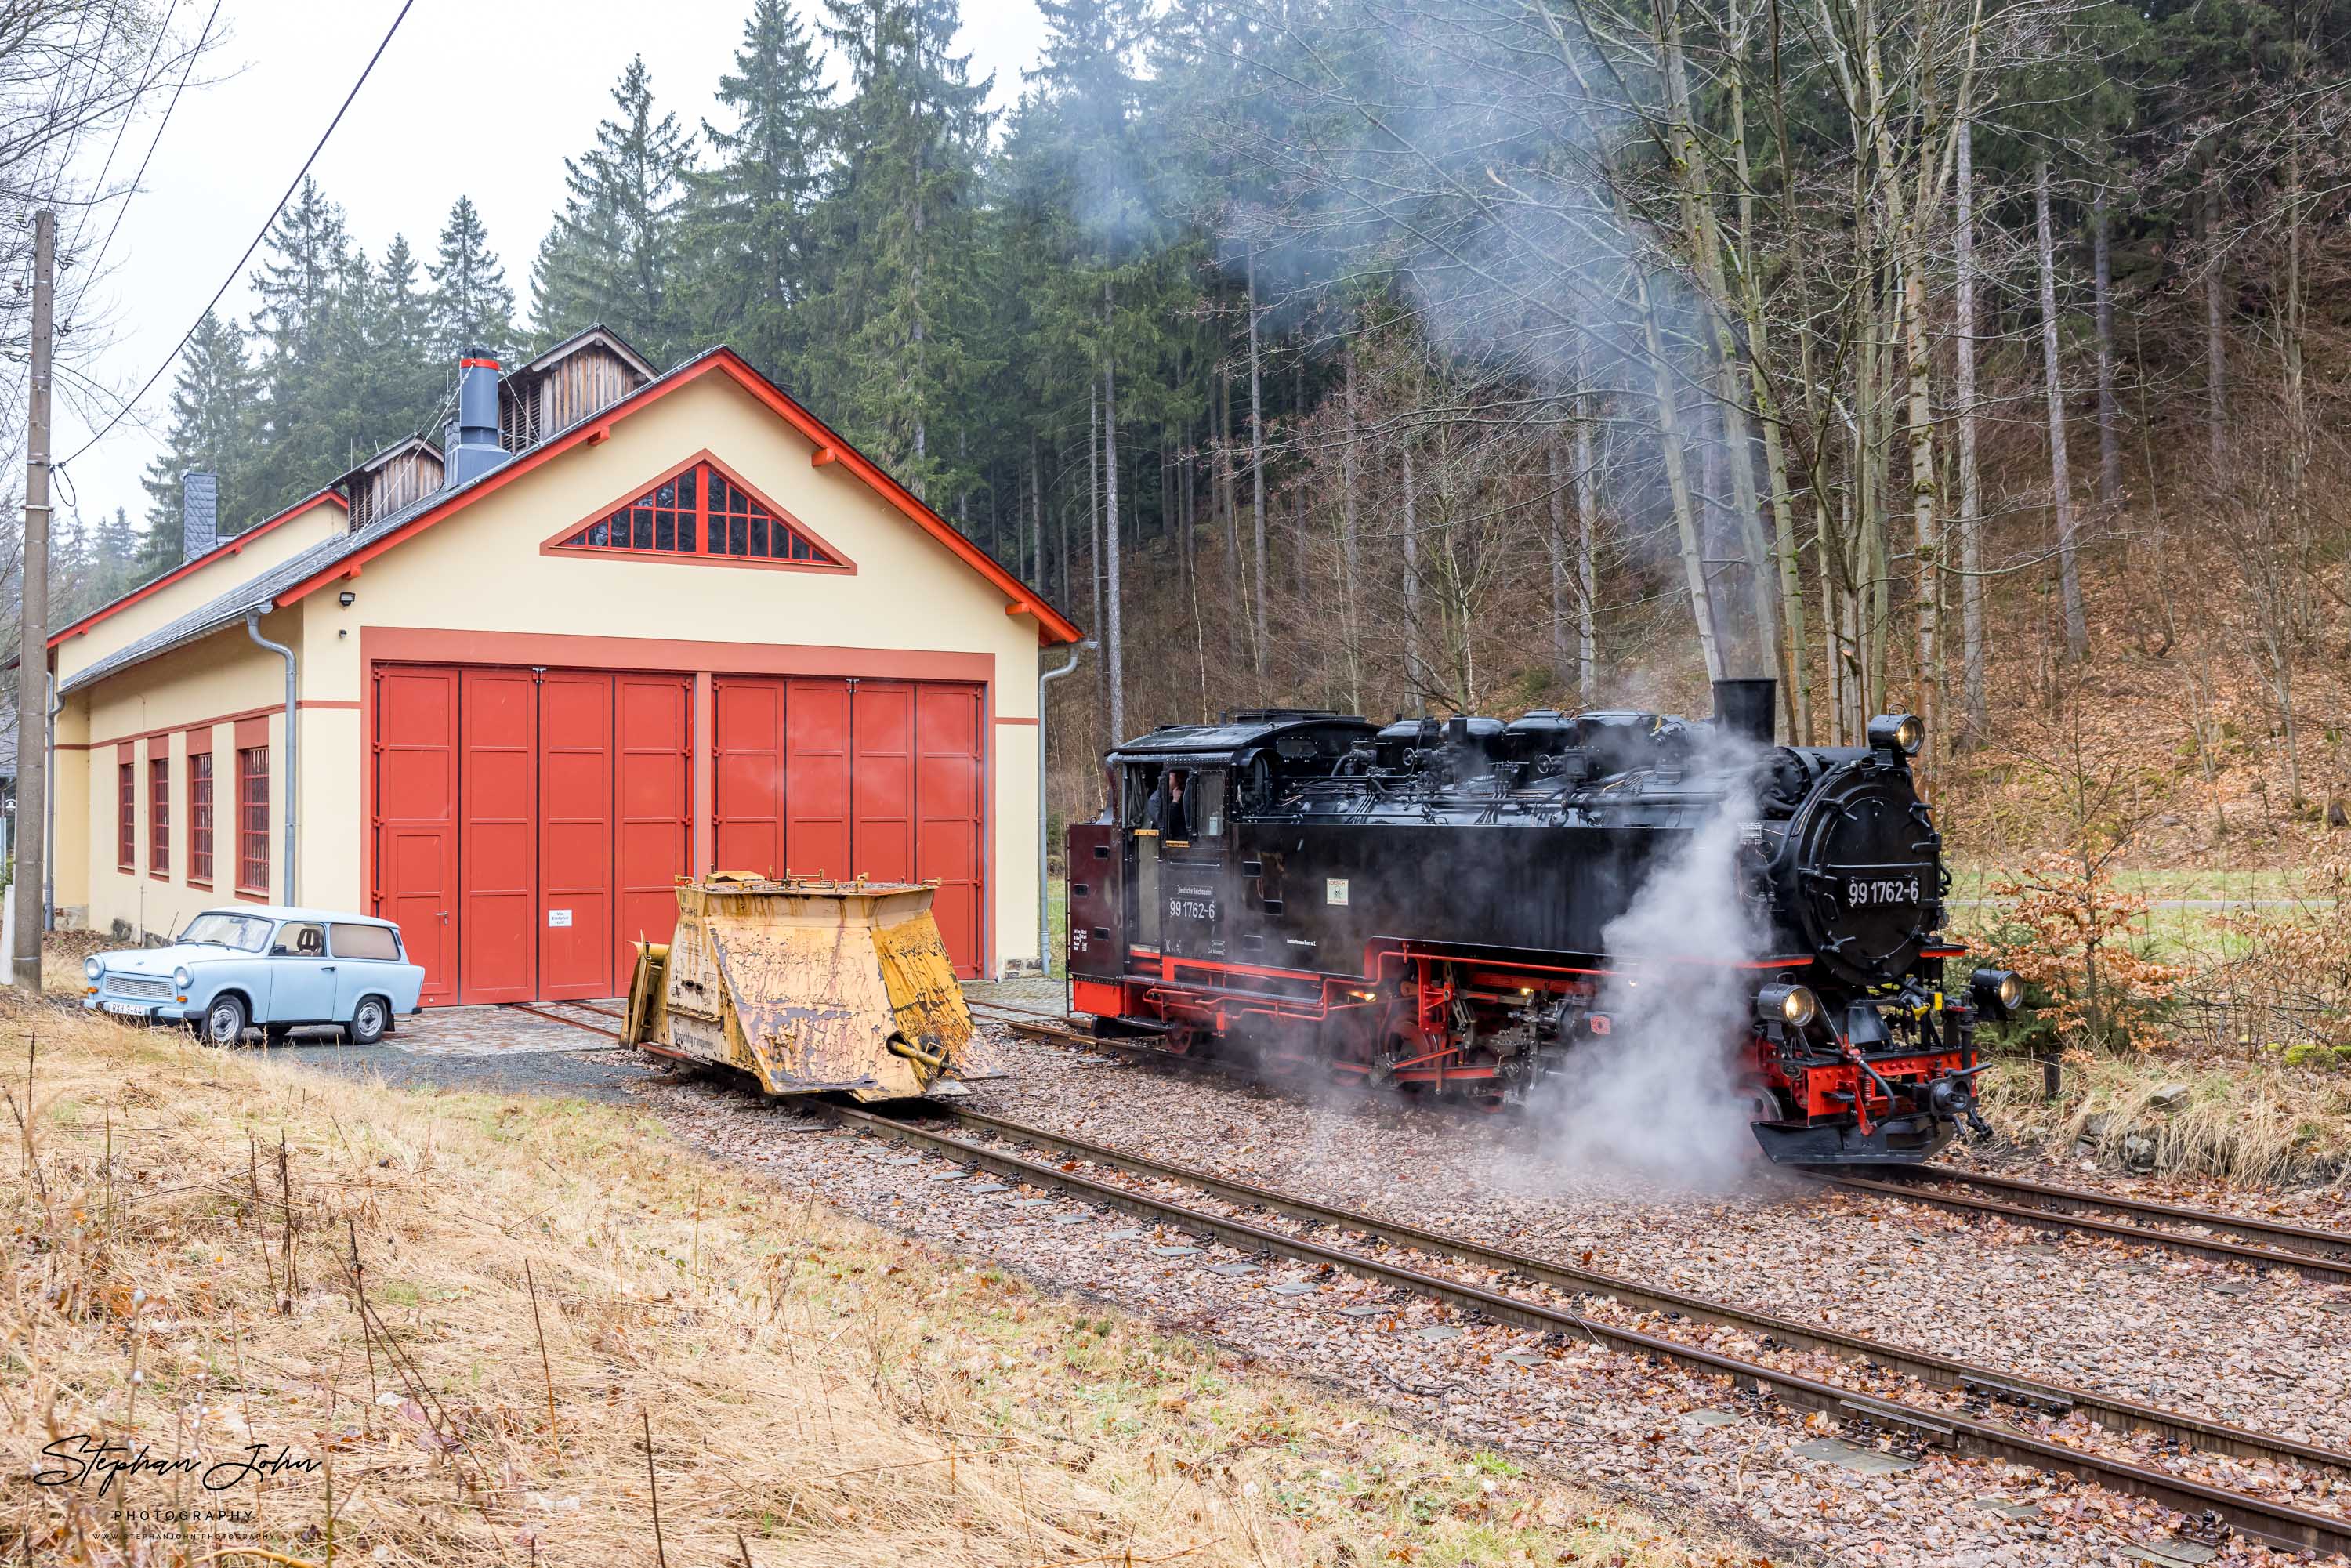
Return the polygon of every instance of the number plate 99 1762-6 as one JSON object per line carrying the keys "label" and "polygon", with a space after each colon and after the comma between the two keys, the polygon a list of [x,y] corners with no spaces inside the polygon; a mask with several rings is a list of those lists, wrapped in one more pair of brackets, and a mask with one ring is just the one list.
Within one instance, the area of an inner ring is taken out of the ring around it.
{"label": "number plate 99 1762-6", "polygon": [[1844,903],[1850,908],[1902,904],[1916,905],[1921,902],[1921,884],[1917,876],[1888,878],[1847,878],[1844,884]]}

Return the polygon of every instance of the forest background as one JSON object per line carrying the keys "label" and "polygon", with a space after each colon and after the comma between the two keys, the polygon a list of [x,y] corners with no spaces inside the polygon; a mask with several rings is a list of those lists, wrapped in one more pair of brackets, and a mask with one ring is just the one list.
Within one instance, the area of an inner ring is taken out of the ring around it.
{"label": "forest background", "polygon": [[[2116,5],[2082,0],[1043,0],[1049,43],[1005,113],[956,51],[956,0],[752,0],[732,69],[714,84],[656,84],[630,62],[524,277],[513,279],[461,188],[437,236],[365,254],[331,193],[306,183],[266,237],[248,319],[204,319],[177,366],[166,434],[140,499],[85,497],[59,516],[53,580],[70,617],[174,564],[182,471],[217,472],[224,524],[251,522],[446,415],[461,350],[520,355],[601,321],[660,366],[725,340],[836,425],[1096,635],[1049,713],[1054,821],[1096,810],[1100,751],[1151,726],[1270,703],[1394,715],[1643,706],[1703,714],[1709,674],[1778,675],[1783,737],[1835,744],[1890,708],[1928,718],[1922,769],[1949,833],[2013,928],[2068,950],[2058,981],[2089,991],[2096,1039],[2133,1039],[2130,1020],[2100,1021],[2099,947],[2127,948],[2146,915],[2130,868],[2227,865],[2302,901],[2330,897],[2351,783],[2345,374],[2351,370],[2344,146],[2351,6],[2316,3]],[[119,0],[119,47],[173,69],[183,54]],[[7,343],[22,344],[21,301],[0,304]],[[2316,954],[2351,988],[2341,937]]]}

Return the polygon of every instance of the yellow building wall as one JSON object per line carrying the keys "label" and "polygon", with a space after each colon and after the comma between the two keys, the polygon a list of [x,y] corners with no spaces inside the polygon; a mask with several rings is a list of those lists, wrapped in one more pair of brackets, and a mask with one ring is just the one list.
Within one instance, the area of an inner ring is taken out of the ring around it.
{"label": "yellow building wall", "polygon": [[[601,444],[571,448],[264,622],[265,634],[298,649],[301,697],[298,897],[304,904],[364,908],[363,689],[369,632],[590,636],[663,645],[644,666],[736,671],[728,645],[755,644],[979,656],[988,662],[987,905],[988,959],[995,968],[1038,959],[1037,622],[1007,614],[1004,595],[839,464],[814,466],[810,444],[731,381],[713,373],[619,420]],[[114,740],[150,728],[282,704],[282,665],[235,627],[76,695],[60,716],[60,737],[89,744],[73,824],[59,811],[60,907],[80,903],[95,927],[125,919],[138,931],[162,931],[199,905],[231,896],[224,881],[209,898],[184,889],[184,849],[175,853],[173,883],[117,873],[114,859]],[[705,450],[856,565],[852,574],[549,555],[541,545],[626,501]],[[219,877],[233,876],[228,736],[218,737]],[[272,720],[272,866],[277,875],[284,760],[282,724]],[[626,650],[607,643],[603,665],[630,667]],[[88,886],[67,897],[66,867],[82,870]]]}
{"label": "yellow building wall", "polygon": [[68,639],[57,648],[57,672],[61,681],[309,548],[346,529],[348,514],[340,504],[321,499],[258,537],[220,551],[199,569],[114,612],[87,632]]}
{"label": "yellow building wall", "polygon": [[[1038,958],[1036,725],[1037,711],[1038,627],[1030,616],[1008,616],[1003,594],[838,463],[814,466],[812,444],[731,381],[713,373],[622,418],[601,444],[575,447],[364,565],[359,576],[302,601],[303,701],[356,704],[366,672],[361,648],[367,628],[583,635],[713,644],[708,668],[728,673],[723,645],[746,643],[985,655],[993,661],[987,755],[992,835],[986,869],[992,955],[997,967]],[[542,552],[541,545],[643,492],[656,478],[705,450],[856,565],[852,575],[643,559],[586,559]],[[336,802],[335,815],[305,810],[301,897],[306,901],[362,904],[359,710],[305,707],[304,800]]]}
{"label": "yellow building wall", "polygon": [[[119,931],[133,941],[169,936],[201,909],[235,902],[235,717],[260,718],[271,750],[272,790],[269,895],[273,901],[282,875],[283,662],[251,643],[241,624],[69,697],[59,717],[57,904],[60,925]],[[200,725],[211,728],[214,751],[214,878],[209,889],[191,885],[186,731]],[[170,747],[170,866],[163,879],[150,873],[152,806],[149,737],[162,730]],[[119,743],[128,738],[133,746],[135,864],[126,872],[119,862]],[[264,631],[282,641],[299,620],[298,609],[266,618]]]}

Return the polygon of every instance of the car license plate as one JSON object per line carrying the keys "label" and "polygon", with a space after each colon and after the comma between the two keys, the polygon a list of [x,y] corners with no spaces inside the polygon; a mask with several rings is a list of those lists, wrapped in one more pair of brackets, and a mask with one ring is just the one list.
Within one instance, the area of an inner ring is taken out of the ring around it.
{"label": "car license plate", "polygon": [[110,1000],[104,1003],[104,1010],[110,1014],[128,1017],[147,1018],[151,1012],[150,1008],[142,1004]]}

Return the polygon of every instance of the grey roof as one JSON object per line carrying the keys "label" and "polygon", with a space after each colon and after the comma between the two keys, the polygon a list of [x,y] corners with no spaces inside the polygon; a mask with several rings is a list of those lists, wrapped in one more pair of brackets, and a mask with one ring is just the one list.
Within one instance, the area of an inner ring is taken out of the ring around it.
{"label": "grey roof", "polygon": [[[88,687],[147,660],[241,622],[253,612],[272,610],[277,595],[366,549],[420,515],[479,485],[506,468],[503,465],[458,485],[437,490],[359,528],[322,541],[62,680],[57,687],[60,696]],[[611,413],[608,404],[550,434],[514,457],[551,443]],[[708,349],[651,381],[630,396],[677,376],[726,350],[721,346]]]}

